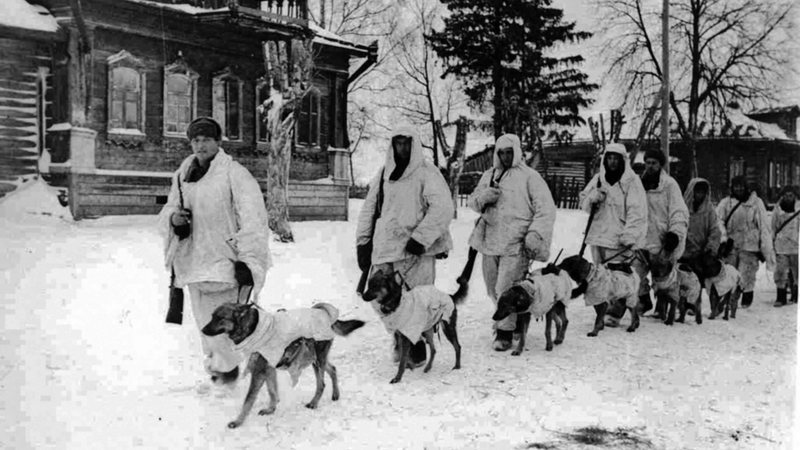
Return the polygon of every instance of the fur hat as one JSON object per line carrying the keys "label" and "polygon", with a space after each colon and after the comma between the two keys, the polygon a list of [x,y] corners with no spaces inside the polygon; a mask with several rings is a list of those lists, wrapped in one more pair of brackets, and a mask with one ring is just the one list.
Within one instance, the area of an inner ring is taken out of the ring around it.
{"label": "fur hat", "polygon": [[221,126],[213,119],[209,117],[198,117],[190,123],[186,131],[188,139],[191,140],[197,136],[203,136],[215,139],[217,141],[221,140],[222,133]]}
{"label": "fur hat", "polygon": [[648,159],[654,159],[658,160],[661,166],[664,166],[666,162],[666,159],[663,153],[659,150],[654,149],[650,149],[645,152],[644,158],[645,162]]}
{"label": "fur hat", "polygon": [[788,193],[791,193],[794,194],[796,198],[799,195],[797,194],[798,190],[795,187],[791,185],[787,185],[782,188],[779,193],[779,197],[782,197]]}

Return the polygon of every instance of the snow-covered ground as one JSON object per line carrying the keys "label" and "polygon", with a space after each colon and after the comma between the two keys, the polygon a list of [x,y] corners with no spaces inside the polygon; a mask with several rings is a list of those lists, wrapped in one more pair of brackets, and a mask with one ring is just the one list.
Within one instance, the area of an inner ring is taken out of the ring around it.
{"label": "snow-covered ground", "polygon": [[[328,387],[317,411],[303,407],[314,393],[314,376],[307,371],[292,390],[287,373],[279,373],[281,401],[275,414],[264,418],[254,411],[240,430],[225,427],[240,409],[248,380],[242,380],[234,390],[207,386],[201,363],[199,338],[188,310],[182,327],[164,324],[168,278],[161,262],[161,245],[153,216],[108,217],[74,223],[47,186],[35,181],[0,201],[0,244],[6,256],[0,260],[0,381],[0,447],[76,449],[171,448],[385,449],[410,448],[600,448],[563,440],[564,434],[587,425],[614,431],[618,426],[639,437],[640,444],[624,448],[696,449],[795,448],[792,431],[796,393],[796,306],[772,308],[774,288],[766,271],[759,272],[755,305],[731,321],[708,321],[667,326],[646,317],[635,334],[608,328],[595,339],[586,336],[595,315],[578,300],[568,307],[570,322],[565,343],[545,353],[542,323],[532,323],[526,352],[518,357],[490,350],[492,306],[485,295],[479,267],[475,270],[468,299],[460,311],[459,333],[463,349],[462,371],[452,371],[453,351],[444,339],[431,373],[408,372],[399,385],[388,384],[396,369],[389,356],[389,339],[372,310],[353,294],[358,277],[353,248],[354,220],[361,202],[352,201],[349,222],[294,223],[297,244],[272,244],[275,262],[260,303],[265,308],[306,306],[319,299],[338,305],[344,317],[367,319],[367,327],[335,342],[330,360],[338,367],[342,397],[334,404]],[[437,285],[450,292],[466,258],[466,239],[476,215],[462,208],[451,229],[457,246],[448,259],[439,263]],[[578,251],[586,214],[559,210],[553,254],[563,246],[567,255]],[[264,388],[258,403],[267,402]]]}

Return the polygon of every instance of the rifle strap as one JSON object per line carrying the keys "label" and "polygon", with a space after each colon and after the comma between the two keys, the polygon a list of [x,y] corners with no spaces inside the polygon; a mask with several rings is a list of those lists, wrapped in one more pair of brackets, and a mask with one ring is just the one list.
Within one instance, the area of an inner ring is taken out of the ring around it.
{"label": "rifle strap", "polygon": [[780,225],[780,226],[775,232],[773,239],[774,240],[781,231],[792,221],[799,215],[800,215],[800,210],[796,212]]}
{"label": "rifle strap", "polygon": [[740,202],[736,204],[729,213],[725,220],[724,224],[727,231],[728,224],[733,214],[743,202],[739,201]]}

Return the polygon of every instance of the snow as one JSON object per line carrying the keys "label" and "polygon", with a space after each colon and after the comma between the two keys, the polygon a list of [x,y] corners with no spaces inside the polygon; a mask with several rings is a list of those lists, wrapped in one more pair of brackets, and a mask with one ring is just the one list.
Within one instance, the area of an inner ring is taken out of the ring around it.
{"label": "snow", "polygon": [[32,30],[50,32],[54,32],[58,30],[58,26],[55,19],[48,13],[39,9],[35,6],[30,4],[24,0],[2,0],[0,3],[0,26],[5,26]]}
{"label": "snow", "polygon": [[338,35],[321,27],[313,22],[309,22],[308,27],[316,36],[313,40],[314,42],[334,47],[338,47],[348,49],[359,49],[360,45]]}
{"label": "snow", "polygon": [[136,3],[157,7],[184,12],[190,14],[194,14],[214,12],[227,11],[227,7],[215,9],[211,9],[198,7],[187,4],[169,4],[146,0],[126,0]]}
{"label": "snow", "polygon": [[[349,222],[294,222],[295,244],[271,243],[275,265],[269,273],[260,304],[268,310],[328,301],[340,308],[342,317],[368,320],[366,327],[334,343],[330,361],[337,366],[342,396],[338,402],[330,401],[330,382],[317,410],[303,407],[314,393],[314,376],[307,370],[293,389],[285,372],[279,372],[280,405],[272,417],[256,414],[268,397],[264,388],[254,411],[240,429],[228,430],[225,425],[238,414],[248,383],[244,379],[232,390],[208,385],[201,365],[199,337],[187,302],[183,327],[165,324],[168,278],[154,216],[120,216],[74,222],[54,198],[54,190],[39,181],[0,200],[0,244],[6,256],[0,263],[0,378],[4,387],[0,404],[0,428],[6,448],[108,449],[113,448],[274,448],[319,449],[522,448],[559,439],[560,434],[580,426],[633,427],[660,449],[767,449],[795,447],[791,431],[795,401],[797,307],[771,308],[774,288],[765,270],[759,271],[755,304],[748,310],[740,310],[736,320],[680,324],[668,327],[646,317],[634,335],[620,329],[606,329],[596,338],[586,338],[595,314],[578,299],[568,306],[570,323],[565,343],[545,353],[542,322],[532,322],[526,352],[517,357],[490,350],[492,304],[486,297],[479,264],[475,269],[468,298],[459,311],[459,331],[463,352],[462,370],[452,372],[453,350],[443,339],[432,372],[408,371],[399,386],[387,383],[397,370],[389,355],[389,338],[371,308],[353,294],[359,275],[355,262],[354,229],[361,201],[352,200]],[[438,262],[437,286],[451,293],[466,258],[466,240],[477,215],[463,208],[450,228],[456,244],[448,259]],[[569,255],[578,251],[587,214],[559,209],[553,249]]]}
{"label": "snow", "polygon": [[53,125],[46,130],[48,131],[66,131],[71,129],[72,127],[71,123],[67,122],[61,122],[63,123],[58,123]]}

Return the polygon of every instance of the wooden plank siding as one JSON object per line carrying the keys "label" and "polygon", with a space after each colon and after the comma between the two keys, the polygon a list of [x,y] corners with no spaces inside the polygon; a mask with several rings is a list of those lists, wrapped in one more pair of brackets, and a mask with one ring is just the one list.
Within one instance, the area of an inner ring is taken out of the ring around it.
{"label": "wooden plank siding", "polygon": [[[73,216],[77,219],[92,218],[107,215],[156,214],[162,209],[170,188],[171,174],[155,175],[138,175],[102,173],[71,173],[69,184],[69,203]],[[324,220],[348,220],[348,187],[324,183],[300,182],[290,182],[289,191],[289,212],[291,221]],[[266,181],[258,181],[263,193],[267,191]]]}
{"label": "wooden plank siding", "polygon": [[48,87],[52,80],[47,74],[51,65],[51,45],[46,42],[0,36],[0,52],[3,56],[0,60],[0,182],[3,182],[0,191],[0,197],[11,191],[16,180],[34,178],[38,172],[37,165],[40,154],[46,147],[43,130],[52,123],[51,110],[47,101]]}

